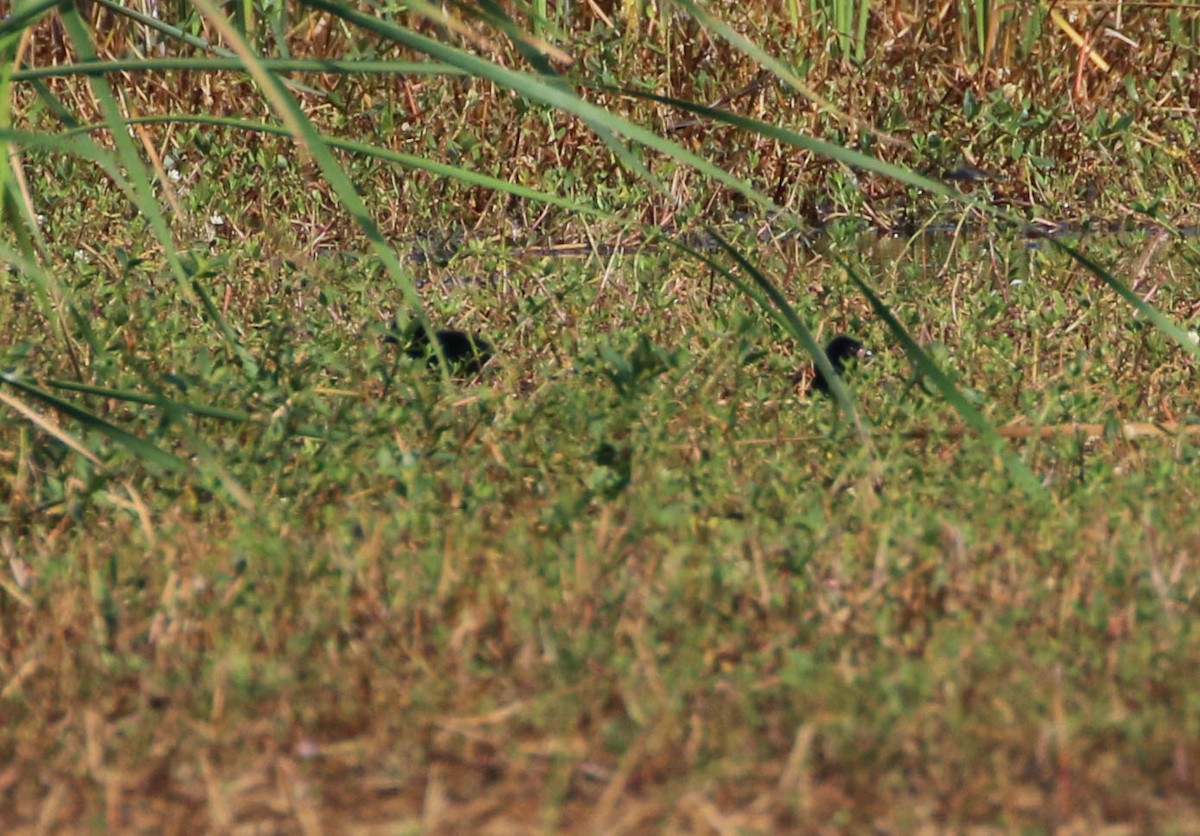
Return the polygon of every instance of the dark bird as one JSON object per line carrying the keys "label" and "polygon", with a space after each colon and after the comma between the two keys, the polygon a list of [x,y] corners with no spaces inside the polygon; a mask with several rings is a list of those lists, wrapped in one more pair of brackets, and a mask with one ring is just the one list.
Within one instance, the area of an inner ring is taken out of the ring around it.
{"label": "dark bird", "polygon": [[[464,374],[475,374],[492,358],[494,351],[490,343],[482,337],[459,330],[447,329],[438,329],[434,335],[449,366],[457,372]],[[417,360],[424,360],[432,366],[438,362],[437,352],[431,346],[427,332],[421,327],[416,327],[404,339],[391,334],[385,338],[386,342],[404,345],[403,351],[410,357]]]}
{"label": "dark bird", "polygon": [[[840,375],[861,356],[865,353],[863,343],[847,335],[840,335],[833,338],[824,349],[827,356],[835,372]],[[818,391],[828,395],[830,390],[828,382],[820,370],[814,363],[813,371],[814,375],[810,390]],[[793,379],[797,382],[802,375],[798,375]]]}

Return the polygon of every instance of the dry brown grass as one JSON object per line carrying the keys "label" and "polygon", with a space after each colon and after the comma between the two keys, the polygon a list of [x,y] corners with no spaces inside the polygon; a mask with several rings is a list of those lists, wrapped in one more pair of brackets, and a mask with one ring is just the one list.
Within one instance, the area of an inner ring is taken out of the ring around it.
{"label": "dry brown grass", "polygon": [[[570,59],[556,65],[569,79],[600,80],[720,107],[821,138],[857,142],[856,125],[873,126],[899,142],[866,144],[880,159],[922,169],[931,163],[925,135],[936,131],[948,149],[932,157],[935,167],[963,157],[1008,178],[992,187],[994,199],[1054,219],[1124,217],[1135,199],[1147,204],[1173,183],[1195,182],[1200,170],[1179,127],[1200,105],[1187,79],[1196,72],[1197,56],[1168,45],[1164,15],[1155,5],[1125,5],[1118,20],[1099,6],[1070,11],[1070,30],[1087,34],[1086,48],[1050,22],[1021,49],[1019,41],[1037,12],[1023,8],[996,29],[985,61],[966,42],[956,6],[876,9],[871,17],[869,60],[861,69],[832,57],[807,15],[793,28],[783,8],[723,4],[713,9],[735,28],[786,60],[811,62],[804,78],[809,90],[847,115],[843,123],[756,66],[751,59],[680,14],[659,11],[608,34],[600,26],[604,20],[630,21],[625,11],[580,2],[569,20],[555,21],[568,36],[557,44]],[[657,226],[674,220],[678,206],[701,207],[707,219],[725,219],[740,201],[694,173],[650,164],[670,180],[671,196],[644,193],[580,120],[519,106],[517,99],[478,79],[315,74],[294,76],[321,93],[298,94],[311,118],[330,135],[367,139],[400,151],[454,161],[464,137],[471,143],[470,167],[534,186],[545,184],[548,172],[588,172],[588,178],[570,189],[589,202],[593,184],[605,182],[604,202],[626,200],[625,217]],[[860,192],[848,197],[838,165],[773,141],[694,118],[656,103],[583,88],[584,96],[635,121],[664,131],[814,223],[847,209],[887,223],[919,197],[876,175],[860,174]],[[579,220],[499,197],[489,190],[437,181],[422,173],[396,174],[378,170],[362,183],[384,231],[398,240],[421,239],[434,230],[464,229],[526,243],[580,239]],[[118,87],[130,114],[194,113],[257,117],[263,109],[252,82],[236,73],[121,73]],[[303,249],[355,248],[356,235],[322,180],[309,170],[302,188],[327,192],[318,203],[326,207],[297,228],[276,229],[272,219],[291,208],[248,197],[243,204],[228,207],[234,235],[297,238]],[[295,58],[336,58],[362,54],[371,42],[311,10],[289,20],[287,50]],[[131,21],[96,3],[89,12],[102,58],[153,57]],[[1098,143],[1087,132],[1098,111],[1133,116],[1138,139],[1163,151],[1152,167],[1142,166],[1127,144]],[[22,55],[28,67],[70,64],[71,47],[52,15],[28,34]],[[463,16],[458,42],[489,59],[518,68],[526,66],[511,44],[485,25]],[[259,158],[293,154],[287,140],[234,134],[215,136],[236,149],[227,160],[231,171],[247,170]],[[1012,105],[1040,115],[1030,121],[1003,115],[984,123],[963,118],[964,96],[984,100],[1001,90]],[[84,123],[98,121],[98,111],[82,76],[49,85]],[[180,126],[143,127],[144,142],[159,155],[191,153],[179,144]],[[255,35],[265,55],[280,52],[261,18]],[[1030,155],[1060,163],[1051,178],[1029,164]],[[380,57],[419,60],[423,57],[385,46]],[[434,36],[438,27],[414,15],[407,23]],[[198,36],[219,47],[221,38],[201,21]],[[27,87],[18,89],[17,118],[33,94]],[[1178,218],[1195,212],[1187,203],[1172,206]],[[429,198],[439,202],[437,218],[427,212]],[[1183,26],[1197,25],[1182,11]]]}
{"label": "dry brown grass", "polygon": [[[1194,555],[1200,531],[1187,524],[1166,534],[1147,593],[1163,601],[1165,617],[1148,622],[1133,597],[1095,624],[1096,596],[1113,596],[1110,573],[1126,545],[1161,536],[1128,516],[1096,507],[1056,526],[1039,517],[1033,533],[994,519],[989,533],[944,523],[932,552],[891,523],[828,534],[802,578],[781,568],[785,540],[751,536],[743,542],[745,580],[712,595],[690,580],[692,604],[725,610],[730,632],[708,636],[698,671],[672,661],[672,622],[661,595],[682,581],[654,540],[629,534],[642,524],[633,510],[615,508],[578,522],[581,553],[567,593],[538,626],[529,624],[517,602],[534,590],[536,567],[491,551],[488,542],[519,542],[529,508],[495,520],[490,535],[463,529],[434,593],[387,595],[418,580],[405,559],[417,545],[396,538],[386,518],[363,517],[364,540],[285,535],[278,546],[299,553],[320,547],[325,561],[355,565],[346,596],[299,564],[290,580],[253,567],[229,574],[247,540],[224,545],[212,538],[217,521],[178,518],[149,544],[129,526],[104,525],[45,544],[28,562],[49,568],[62,553],[87,565],[50,569],[27,585],[37,603],[6,603],[3,635],[13,654],[2,697],[21,722],[9,726],[9,766],[0,776],[6,832],[69,832],[87,823],[113,831],[332,832],[739,831],[952,828],[983,821],[1078,833],[1108,821],[1136,831],[1186,832],[1196,824],[1195,739],[1163,725],[1140,726],[1148,702],[1184,700],[1197,650],[1177,632],[1196,601]],[[82,579],[142,548],[140,582],[121,586],[112,625]],[[542,643],[551,635],[564,653],[595,630],[631,663],[596,656],[571,675]],[[786,653],[800,647],[833,649],[833,677],[813,671],[815,693],[789,682]],[[885,723],[859,714],[880,696],[873,710],[889,714],[887,699],[916,701]],[[1135,659],[1156,646],[1161,660],[1137,675]],[[1097,656],[1065,660],[1052,643]],[[1193,727],[1185,703],[1175,703],[1181,729]],[[619,746],[609,736],[638,717]],[[679,653],[690,655],[692,639],[677,635]],[[1155,512],[1166,516],[1182,509],[1166,502]],[[1015,612],[1018,629],[996,629]],[[1024,576],[1049,568],[1039,584]]]}

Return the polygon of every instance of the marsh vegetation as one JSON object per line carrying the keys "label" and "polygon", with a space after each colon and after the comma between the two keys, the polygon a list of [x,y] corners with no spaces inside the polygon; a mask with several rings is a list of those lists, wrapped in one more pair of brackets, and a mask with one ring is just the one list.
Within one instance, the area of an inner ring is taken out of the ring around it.
{"label": "marsh vegetation", "polygon": [[[941,830],[1191,832],[1200,827],[1200,642],[1192,633],[1200,601],[1197,438],[1199,12],[1182,4],[727,4],[339,5],[323,0],[162,7],[101,1],[76,5],[16,4],[0,27],[6,107],[0,335],[0,829],[6,831],[503,832],[837,832]],[[818,347],[844,332],[873,350],[841,378]]]}

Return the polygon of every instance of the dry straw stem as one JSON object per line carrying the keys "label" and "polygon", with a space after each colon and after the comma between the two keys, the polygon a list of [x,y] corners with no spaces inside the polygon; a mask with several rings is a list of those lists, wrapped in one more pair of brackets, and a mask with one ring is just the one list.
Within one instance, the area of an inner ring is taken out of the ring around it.
{"label": "dry straw stem", "polygon": [[[1081,437],[1090,440],[1101,438],[1108,434],[1109,430],[1105,424],[1072,422],[1063,424],[1036,426],[1013,424],[997,427],[996,432],[1000,437],[1011,440],[1042,439]],[[1125,422],[1117,425],[1116,431],[1124,440],[1133,440],[1200,435],[1200,425],[1175,423]],[[788,443],[814,443],[825,439],[823,435],[799,435],[738,439],[732,442],[734,446],[743,447],[766,446]],[[958,426],[946,429],[912,428],[902,433],[905,438],[920,439],[939,437],[956,441],[974,433],[967,426]],[[675,444],[670,449],[680,450],[693,449],[691,444]],[[878,439],[891,435],[885,430],[879,430],[872,434]]]}
{"label": "dry straw stem", "polygon": [[23,416],[40,429],[94,464],[100,464],[100,459],[80,442],[64,430],[57,422],[19,400],[0,390],[0,401],[16,412]]}
{"label": "dry straw stem", "polygon": [[[1003,437],[1008,439],[1049,438],[1073,436],[1081,436],[1091,439],[1103,437],[1109,432],[1104,424],[1074,423],[1040,426],[1016,425],[1012,424],[997,428],[997,432]],[[1200,425],[1187,425],[1174,423],[1123,422],[1116,427],[1122,438],[1129,440],[1148,438],[1175,438],[1200,434]]]}
{"label": "dry straw stem", "polygon": [[1089,60],[1101,70],[1107,73],[1110,69],[1108,62],[1090,45],[1089,41],[1079,34],[1062,15],[1058,10],[1051,10],[1050,14],[1053,21],[1075,45],[1081,49]]}

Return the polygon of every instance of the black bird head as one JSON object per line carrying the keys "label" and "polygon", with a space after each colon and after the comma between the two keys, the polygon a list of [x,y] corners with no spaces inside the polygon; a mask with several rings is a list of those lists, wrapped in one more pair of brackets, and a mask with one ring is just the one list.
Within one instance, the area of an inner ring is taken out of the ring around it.
{"label": "black bird head", "polygon": [[[861,356],[865,353],[863,344],[858,340],[846,335],[840,335],[833,338],[825,348],[825,352],[835,372],[840,375]],[[819,368],[814,367],[814,377],[810,389],[829,394],[829,384]]]}

